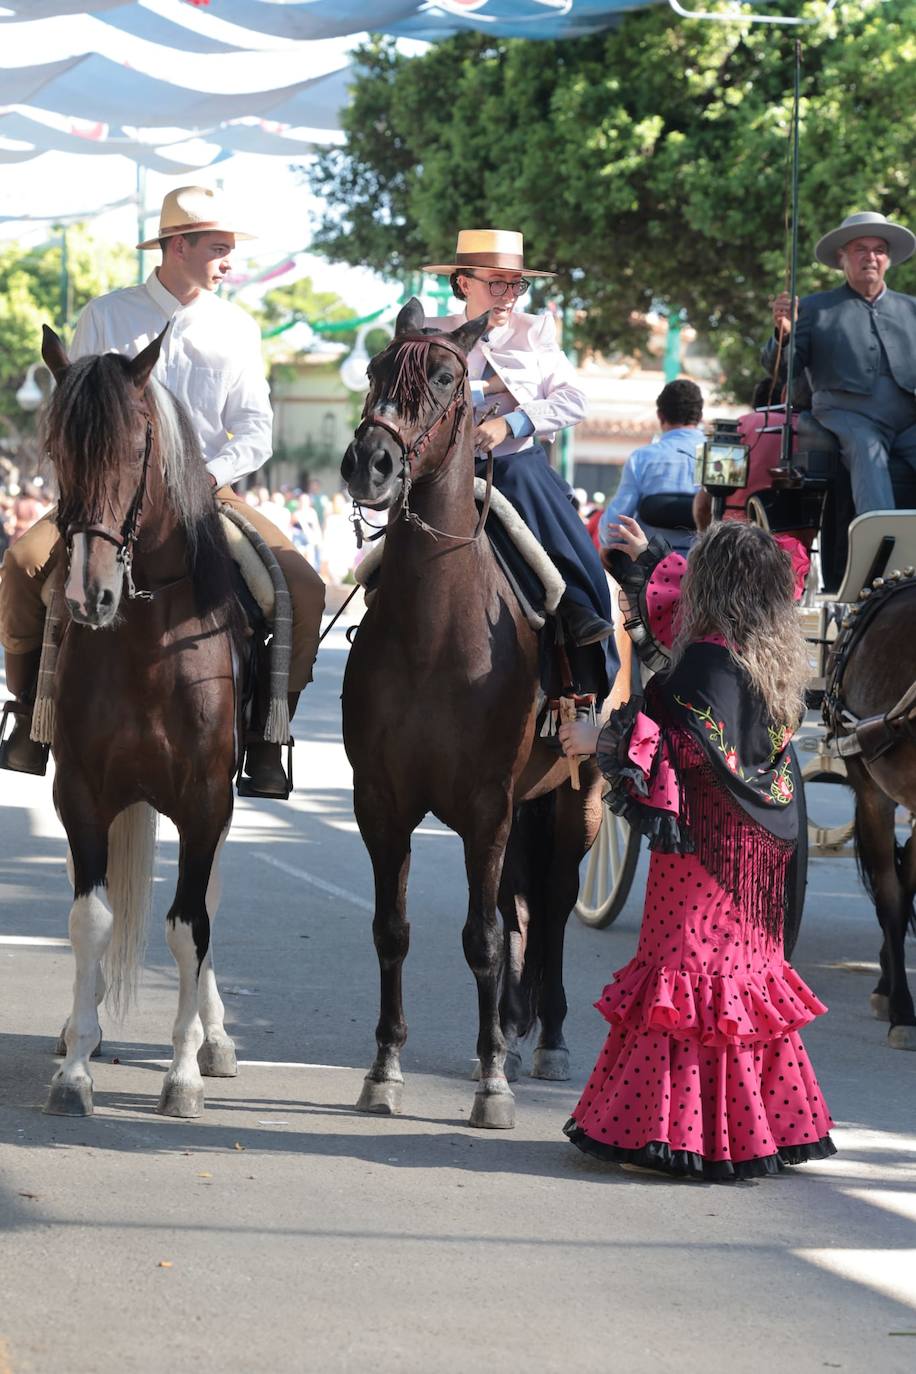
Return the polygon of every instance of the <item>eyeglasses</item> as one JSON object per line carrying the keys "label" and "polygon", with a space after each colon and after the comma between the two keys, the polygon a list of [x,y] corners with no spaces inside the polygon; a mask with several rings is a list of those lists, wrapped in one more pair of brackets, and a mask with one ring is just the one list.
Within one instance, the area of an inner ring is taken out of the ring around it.
{"label": "eyeglasses", "polygon": [[500,299],[509,294],[519,297],[527,293],[531,284],[529,280],[522,278],[511,281],[503,279],[488,279],[480,277],[469,271],[463,271],[459,274],[467,276],[488,286],[490,295],[495,299]]}

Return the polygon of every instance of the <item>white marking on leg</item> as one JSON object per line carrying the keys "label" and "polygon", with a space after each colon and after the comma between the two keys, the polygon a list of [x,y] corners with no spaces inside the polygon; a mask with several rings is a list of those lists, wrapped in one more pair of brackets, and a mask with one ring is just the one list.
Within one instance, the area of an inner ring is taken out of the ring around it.
{"label": "white marking on leg", "polygon": [[66,1058],[54,1077],[53,1082],[92,1081],[89,1069],[89,1058],[98,1041],[97,993],[101,961],[111,939],[113,916],[99,895],[101,889],[97,888],[87,895],[76,899],[71,908],[69,919],[70,941],[73,948],[76,968],[73,1005],[65,1033],[67,1049]]}
{"label": "white marking on leg", "polygon": [[228,824],[220,838],[214,857],[205,899],[211,927],[209,948],[200,971],[198,994],[198,1002],[204,1037],[207,1041],[222,1044],[231,1043],[224,1027],[225,1008],[219,994],[213,966],[213,925],[221,900],[221,879],[219,865],[228,830]]}
{"label": "white marking on leg", "polygon": [[167,923],[166,938],[179,970],[179,994],[178,1009],[173,1028],[172,1040],[174,1056],[166,1078],[167,1082],[187,1084],[196,1088],[203,1088],[197,1060],[197,1053],[203,1041],[203,1030],[198,1011],[198,980],[197,973],[198,957],[190,925],[180,920]]}

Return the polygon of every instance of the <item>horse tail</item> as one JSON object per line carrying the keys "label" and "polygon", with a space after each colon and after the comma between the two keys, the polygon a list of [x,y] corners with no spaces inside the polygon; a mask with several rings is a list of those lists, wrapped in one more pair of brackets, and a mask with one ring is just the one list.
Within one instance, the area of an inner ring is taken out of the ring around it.
{"label": "horse tail", "polygon": [[530,1034],[537,1024],[541,994],[547,970],[549,955],[548,926],[550,915],[551,871],[554,857],[556,800],[554,791],[543,796],[523,803],[517,809],[514,822],[515,864],[519,895],[527,905],[529,917],[524,961],[516,1010],[518,1035],[522,1038]]}
{"label": "horse tail", "polygon": [[116,1017],[123,1017],[129,1009],[137,990],[138,979],[145,952],[152,901],[153,875],[158,819],[156,811],[145,802],[139,802],[120,812],[109,827],[109,849],[107,882],[109,902],[114,916],[112,937],[104,962],[104,974],[107,986],[106,1003]]}

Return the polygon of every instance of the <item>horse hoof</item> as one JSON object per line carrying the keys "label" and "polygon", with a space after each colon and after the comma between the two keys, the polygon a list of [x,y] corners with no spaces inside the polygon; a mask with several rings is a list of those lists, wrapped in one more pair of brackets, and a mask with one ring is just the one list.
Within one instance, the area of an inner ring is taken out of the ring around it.
{"label": "horse hoof", "polygon": [[884,1022],[888,1022],[890,1018],[889,1011],[889,999],[887,995],[874,992],[870,995],[869,1002],[874,1018]]}
{"label": "horse hoof", "polygon": [[402,1109],[403,1081],[388,1080],[380,1082],[367,1077],[364,1082],[356,1107],[360,1111],[377,1115],[396,1115],[401,1113]]}
{"label": "horse hoof", "polygon": [[172,1117],[191,1119],[201,1115],[204,1105],[204,1087],[187,1083],[166,1080],[161,1092],[157,1110],[160,1114]]}
{"label": "horse hoof", "polygon": [[[66,1026],[62,1029],[53,1053],[56,1057],[66,1058],[67,1052],[67,1048],[65,1036]],[[96,1059],[100,1057],[102,1052],[102,1037],[101,1028],[99,1028],[99,1039],[94,1049],[90,1055],[90,1059]]]}
{"label": "horse hoof", "polygon": [[75,1117],[85,1117],[93,1114],[92,1083],[88,1080],[80,1080],[73,1082],[52,1082],[47,1103],[44,1109],[46,1114]]}
{"label": "horse hoof", "polygon": [[888,1043],[890,1047],[902,1050],[916,1051],[916,1026],[900,1024],[892,1027],[888,1033]]}
{"label": "horse hoof", "polygon": [[515,1098],[507,1086],[495,1091],[478,1090],[475,1096],[468,1124],[474,1128],[505,1130],[515,1128]]}
{"label": "horse hoof", "polygon": [[566,1081],[570,1079],[569,1062],[569,1052],[565,1049],[552,1049],[539,1047],[534,1050],[532,1069],[532,1077],[545,1080],[556,1081]]}
{"label": "horse hoof", "polygon": [[228,1039],[224,1041],[205,1041],[198,1052],[197,1059],[200,1072],[204,1077],[235,1077],[238,1073],[238,1068],[234,1043]]}
{"label": "horse hoof", "polygon": [[505,1064],[505,1075],[508,1082],[515,1082],[519,1079],[521,1068],[521,1056],[518,1052],[509,1050],[507,1053]]}

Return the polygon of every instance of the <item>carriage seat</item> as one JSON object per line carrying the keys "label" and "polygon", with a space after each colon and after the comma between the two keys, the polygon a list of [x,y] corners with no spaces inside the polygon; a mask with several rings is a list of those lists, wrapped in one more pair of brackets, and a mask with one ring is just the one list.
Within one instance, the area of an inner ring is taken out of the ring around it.
{"label": "carriage seat", "polygon": [[[543,608],[548,615],[555,612],[565,591],[565,582],[559,572],[513,506],[497,489],[492,488],[489,519],[495,518],[503,528],[516,553],[534,575],[543,590]],[[384,537],[373,543],[355,570],[355,580],[370,597],[377,579],[384,549]],[[507,559],[502,556],[500,548],[494,545],[494,551],[533,628],[540,630],[545,624],[544,616],[523,593]],[[475,499],[480,507],[485,497],[486,483],[482,478],[475,478]]]}
{"label": "carriage seat", "polygon": [[846,567],[840,586],[833,599],[846,603],[854,602],[863,588],[869,586],[876,577],[884,577],[890,572],[916,567],[916,510],[870,511],[855,518],[849,526],[849,543]]}

